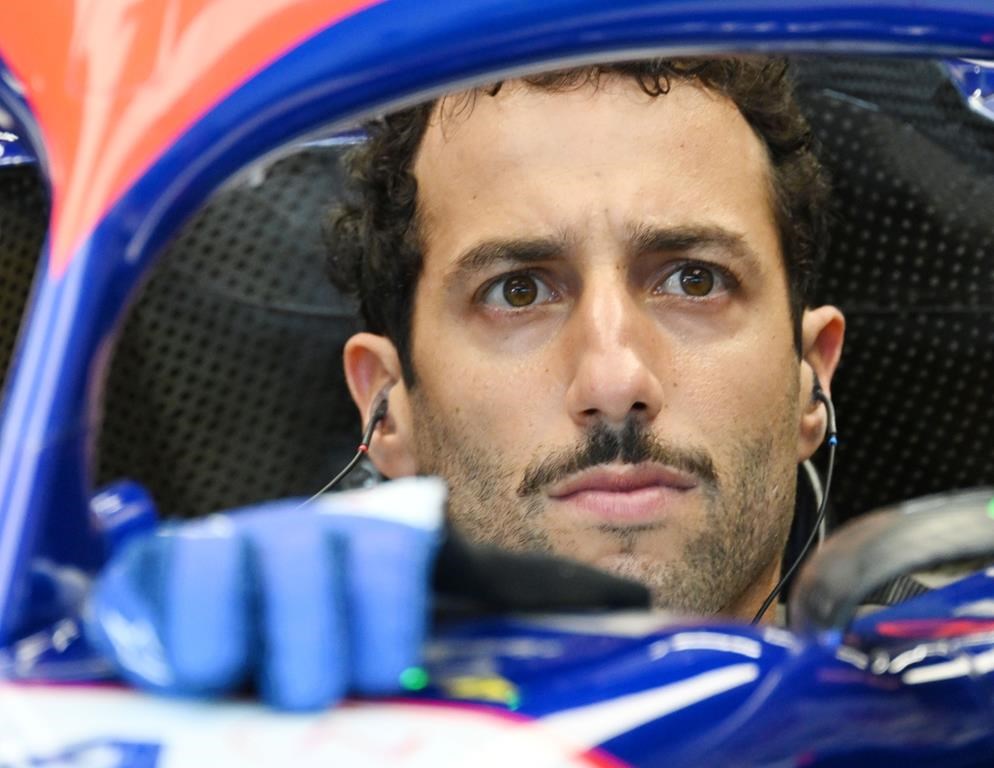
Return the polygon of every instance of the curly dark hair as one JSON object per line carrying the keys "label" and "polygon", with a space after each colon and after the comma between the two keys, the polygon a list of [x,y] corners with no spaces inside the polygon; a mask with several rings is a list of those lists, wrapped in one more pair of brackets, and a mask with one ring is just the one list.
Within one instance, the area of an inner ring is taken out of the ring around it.
{"label": "curly dark hair", "polygon": [[[590,65],[521,78],[528,86],[556,92],[598,83],[603,76],[632,78],[649,96],[660,97],[668,93],[673,81],[691,81],[725,96],[733,102],[766,147],[771,163],[772,203],[787,275],[795,345],[800,352],[800,318],[812,294],[815,273],[826,248],[828,221],[828,183],[813,151],[811,132],[794,99],[787,60],[764,57],[657,59]],[[358,198],[332,212],[325,228],[329,276],[340,290],[358,297],[361,314],[368,330],[388,336],[398,348],[405,383],[415,384],[411,347],[413,297],[423,264],[413,163],[430,119],[439,103],[437,99],[366,122],[367,140],[350,156],[349,165]],[[463,93],[468,109],[476,98],[496,95],[502,82]]]}

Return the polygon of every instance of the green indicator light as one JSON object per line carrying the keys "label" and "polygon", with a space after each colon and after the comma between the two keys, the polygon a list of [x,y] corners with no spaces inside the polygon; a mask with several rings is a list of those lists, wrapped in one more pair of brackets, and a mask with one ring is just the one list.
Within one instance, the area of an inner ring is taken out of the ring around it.
{"label": "green indicator light", "polygon": [[987,515],[992,518],[994,518],[994,497],[988,503],[986,509]]}
{"label": "green indicator light", "polygon": [[429,676],[425,669],[421,667],[409,667],[402,672],[400,676],[400,683],[403,688],[410,691],[418,691],[424,689],[429,684]]}

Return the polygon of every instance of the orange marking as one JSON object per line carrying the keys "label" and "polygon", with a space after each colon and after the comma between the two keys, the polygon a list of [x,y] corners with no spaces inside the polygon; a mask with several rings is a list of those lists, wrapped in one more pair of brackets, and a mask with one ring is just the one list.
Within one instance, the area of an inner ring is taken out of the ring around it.
{"label": "orange marking", "polygon": [[57,277],[64,272],[75,249],[103,215],[171,143],[213,105],[276,58],[324,28],[381,0],[144,0],[135,3],[118,0],[18,0],[6,8],[0,31],[0,55],[22,83],[43,135],[53,190],[50,272]]}

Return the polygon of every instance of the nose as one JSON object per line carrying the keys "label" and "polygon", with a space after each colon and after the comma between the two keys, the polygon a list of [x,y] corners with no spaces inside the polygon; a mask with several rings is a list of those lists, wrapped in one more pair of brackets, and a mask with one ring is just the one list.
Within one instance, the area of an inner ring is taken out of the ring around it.
{"label": "nose", "polygon": [[571,418],[579,425],[586,428],[599,421],[612,426],[621,426],[631,414],[646,423],[652,422],[660,411],[663,401],[663,387],[659,375],[665,362],[659,330],[654,319],[624,285],[612,285],[605,281],[595,287],[588,288],[569,320],[567,340],[573,363],[573,376],[566,393],[567,405]]}

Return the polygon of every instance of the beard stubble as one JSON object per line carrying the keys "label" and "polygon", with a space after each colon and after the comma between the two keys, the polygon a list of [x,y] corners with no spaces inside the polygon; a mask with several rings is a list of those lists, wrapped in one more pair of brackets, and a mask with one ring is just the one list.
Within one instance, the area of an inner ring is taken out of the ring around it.
{"label": "beard stubble", "polygon": [[[667,444],[632,416],[619,431],[595,424],[577,445],[533,455],[520,479],[509,460],[489,447],[479,429],[453,423],[422,394],[412,392],[418,472],[444,477],[450,488],[448,505],[450,521],[473,542],[493,544],[511,551],[547,552],[570,558],[572,546],[554,543],[546,516],[543,489],[568,475],[598,464],[655,461],[695,475],[703,504],[702,520],[687,538],[680,557],[668,560],[652,558],[652,553],[639,552],[639,540],[648,534],[637,526],[600,533],[616,538],[617,554],[605,569],[644,584],[651,592],[654,607],[685,614],[714,615],[728,609],[780,559],[789,532],[796,489],[796,470],[792,456],[797,424],[792,420],[791,398],[777,411],[779,418],[760,434],[741,436],[731,447],[728,458],[718,465],[705,450]],[[576,538],[584,531],[567,531]]]}

